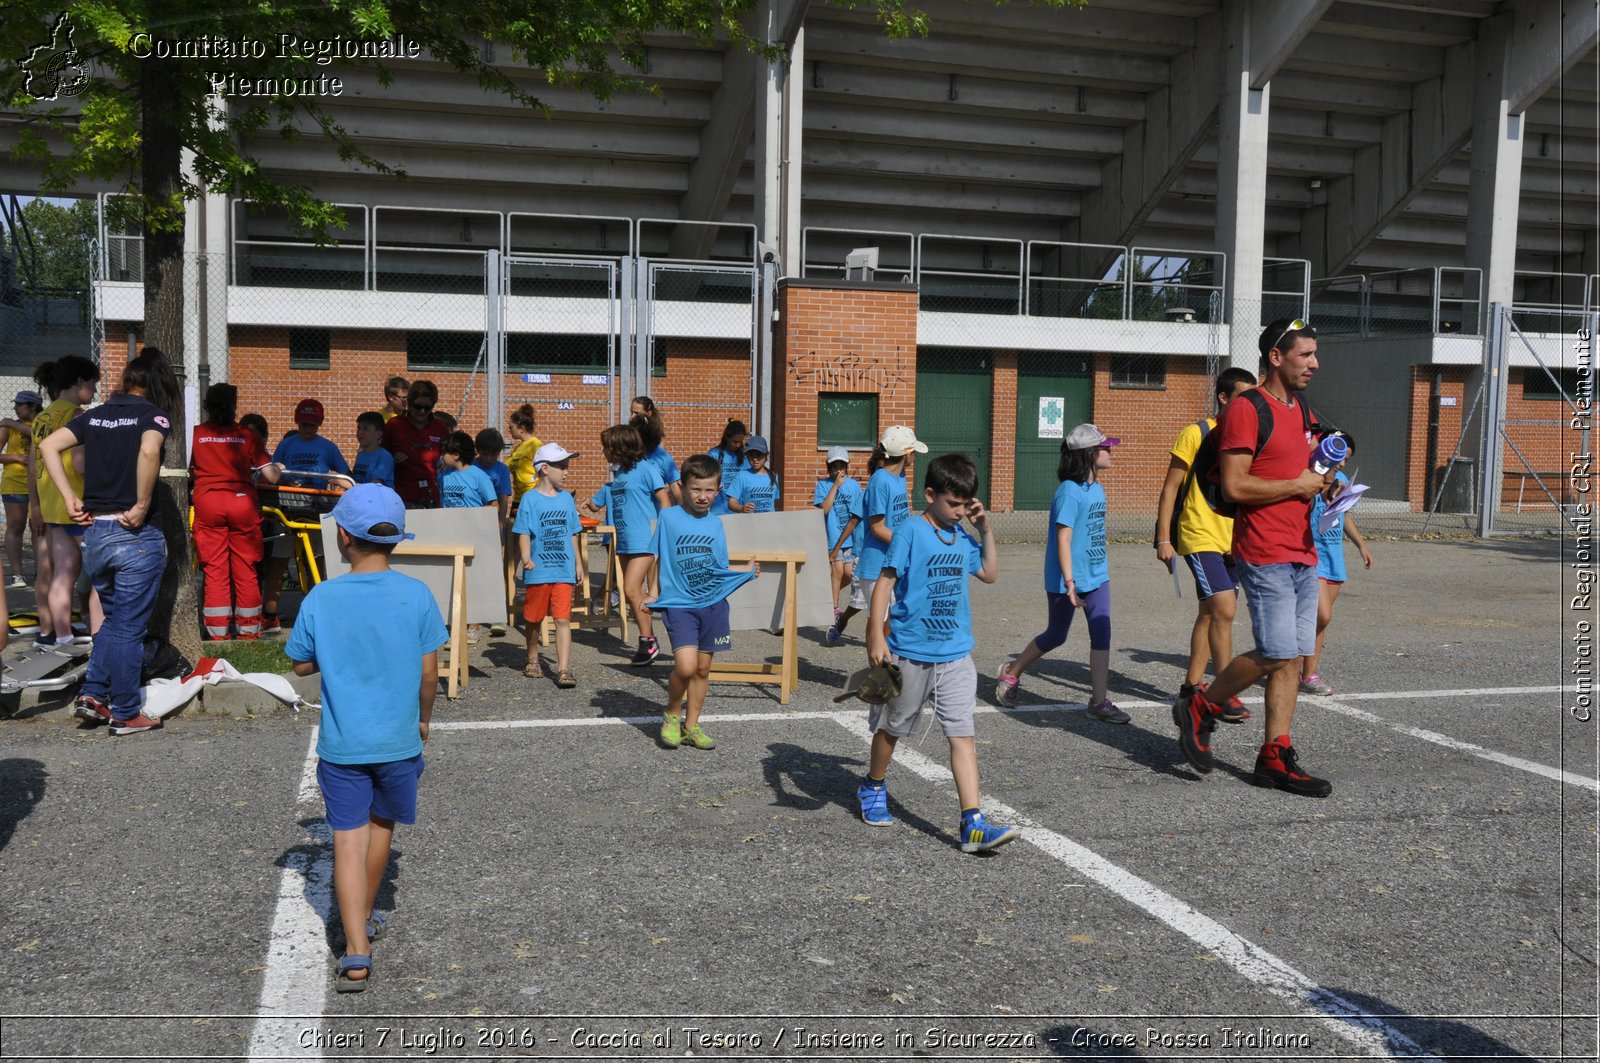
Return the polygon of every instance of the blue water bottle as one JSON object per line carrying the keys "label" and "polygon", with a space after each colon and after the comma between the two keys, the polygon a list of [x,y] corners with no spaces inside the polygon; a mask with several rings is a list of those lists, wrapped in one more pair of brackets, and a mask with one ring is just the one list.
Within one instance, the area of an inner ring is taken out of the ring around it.
{"label": "blue water bottle", "polygon": [[1332,469],[1337,467],[1347,459],[1349,451],[1348,443],[1341,435],[1334,433],[1323,438],[1313,453],[1311,461],[1311,468],[1320,475],[1325,475]]}

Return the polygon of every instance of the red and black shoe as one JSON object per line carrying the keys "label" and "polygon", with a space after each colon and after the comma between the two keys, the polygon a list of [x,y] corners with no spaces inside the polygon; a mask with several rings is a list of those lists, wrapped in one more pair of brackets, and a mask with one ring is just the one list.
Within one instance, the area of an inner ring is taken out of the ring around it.
{"label": "red and black shoe", "polygon": [[76,700],[72,716],[83,722],[93,725],[108,724],[112,722],[113,718],[108,705],[95,697],[85,694],[80,694]]}
{"label": "red and black shoe", "polygon": [[[1234,724],[1244,723],[1252,717],[1252,714],[1235,694],[1221,704],[1218,719],[1225,723]],[[1201,692],[1207,691],[1209,684],[1202,683],[1195,688]]]}
{"label": "red and black shoe", "polygon": [[1300,769],[1295,751],[1287,734],[1264,744],[1257,759],[1251,779],[1253,785],[1275,788],[1298,795],[1322,798],[1329,796],[1332,790],[1331,782],[1310,775]]}
{"label": "red and black shoe", "polygon": [[1179,740],[1185,759],[1194,770],[1202,774],[1209,774],[1215,766],[1210,746],[1211,735],[1215,728],[1219,709],[1208,701],[1203,694],[1196,692],[1186,701],[1180,699],[1174,703],[1172,710],[1173,719],[1179,730]]}

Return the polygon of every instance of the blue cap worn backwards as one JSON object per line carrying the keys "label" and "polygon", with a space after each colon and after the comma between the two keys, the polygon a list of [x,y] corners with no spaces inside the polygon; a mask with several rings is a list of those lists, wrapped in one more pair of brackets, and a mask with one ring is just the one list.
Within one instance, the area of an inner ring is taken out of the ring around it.
{"label": "blue cap worn backwards", "polygon": [[[342,494],[331,513],[336,523],[354,538],[381,544],[395,544],[404,540],[416,538],[414,534],[405,532],[405,507],[397,492],[379,483],[358,484]],[[375,525],[390,524],[395,530],[394,534],[375,534],[372,530]]]}

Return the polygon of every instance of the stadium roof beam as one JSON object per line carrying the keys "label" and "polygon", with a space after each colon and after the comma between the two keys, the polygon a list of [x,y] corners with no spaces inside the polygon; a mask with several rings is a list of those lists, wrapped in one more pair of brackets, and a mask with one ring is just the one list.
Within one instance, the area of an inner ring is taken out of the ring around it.
{"label": "stadium roof beam", "polygon": [[1257,1],[1249,5],[1249,19],[1248,36],[1242,44],[1248,51],[1251,70],[1250,89],[1263,89],[1299,46],[1332,3],[1332,0],[1277,0],[1267,3]]}

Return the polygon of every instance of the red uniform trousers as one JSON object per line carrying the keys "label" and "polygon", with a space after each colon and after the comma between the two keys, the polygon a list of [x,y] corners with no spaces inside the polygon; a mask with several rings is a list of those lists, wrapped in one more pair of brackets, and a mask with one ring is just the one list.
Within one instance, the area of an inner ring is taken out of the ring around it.
{"label": "red uniform trousers", "polygon": [[193,534],[197,556],[204,573],[203,622],[207,635],[214,639],[227,637],[230,618],[241,638],[259,637],[262,613],[262,597],[256,569],[264,554],[257,497],[253,491],[246,493],[225,489],[212,489],[195,496],[193,503],[195,512]]}

